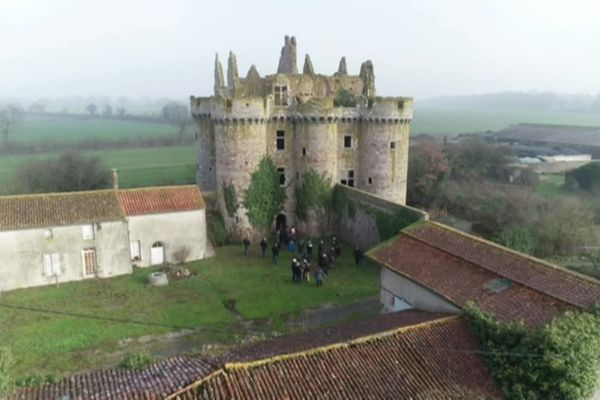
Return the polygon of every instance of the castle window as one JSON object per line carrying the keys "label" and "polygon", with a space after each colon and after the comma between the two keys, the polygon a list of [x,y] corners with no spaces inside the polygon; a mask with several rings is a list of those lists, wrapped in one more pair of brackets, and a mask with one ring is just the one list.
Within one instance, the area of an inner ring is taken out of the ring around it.
{"label": "castle window", "polygon": [[287,106],[288,104],[288,90],[287,86],[283,85],[278,85],[274,87],[274,104],[277,106]]}
{"label": "castle window", "polygon": [[285,131],[283,130],[277,130],[276,139],[276,146],[277,150],[284,150],[285,148]]}
{"label": "castle window", "polygon": [[300,177],[299,172],[296,172],[296,179],[298,180]]}
{"label": "castle window", "polygon": [[284,186],[286,182],[285,173],[285,169],[283,168],[279,168],[277,169],[279,176],[279,180],[280,186]]}
{"label": "castle window", "polygon": [[302,156],[306,156],[306,152],[307,154],[306,149],[304,146],[302,149]]}
{"label": "castle window", "polygon": [[368,180],[368,184],[372,184],[372,177],[369,177]]}
{"label": "castle window", "polygon": [[390,149],[394,150],[396,148],[396,144],[393,140],[391,143],[390,141]]}
{"label": "castle window", "polygon": [[354,170],[348,170],[347,172],[347,176],[345,179],[341,179],[341,181],[340,181],[342,185],[346,185],[352,187],[354,187]]}
{"label": "castle window", "polygon": [[344,148],[352,148],[352,136],[347,135],[345,136],[344,137]]}

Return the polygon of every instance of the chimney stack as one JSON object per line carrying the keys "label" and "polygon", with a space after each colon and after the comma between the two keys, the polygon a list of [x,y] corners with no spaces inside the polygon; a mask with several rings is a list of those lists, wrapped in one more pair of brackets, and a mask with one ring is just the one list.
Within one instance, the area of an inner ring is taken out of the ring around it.
{"label": "chimney stack", "polygon": [[113,188],[113,189],[117,190],[119,188],[118,177],[118,173],[116,168],[113,168],[112,170]]}

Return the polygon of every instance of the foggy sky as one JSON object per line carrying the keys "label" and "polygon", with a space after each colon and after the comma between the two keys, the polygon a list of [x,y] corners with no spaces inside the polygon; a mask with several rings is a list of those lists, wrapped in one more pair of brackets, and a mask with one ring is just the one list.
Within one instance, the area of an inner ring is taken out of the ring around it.
{"label": "foggy sky", "polygon": [[218,52],[225,63],[228,50],[236,51],[240,73],[244,77],[251,64],[256,64],[261,75],[275,73],[284,34],[296,35],[298,43],[298,63],[301,70],[305,52],[310,54],[317,73],[333,74],[342,55],[347,57],[349,73],[357,74],[362,60],[371,59],[374,63],[378,93],[384,95],[429,96],[479,93],[510,90],[552,90],[557,92],[594,94],[600,92],[600,3],[594,0],[444,0],[346,1],[310,0],[280,1],[257,0],[237,1],[213,0],[0,0],[0,97],[28,97],[82,95],[177,97],[184,99],[191,95],[208,95],[212,94],[214,53]]}

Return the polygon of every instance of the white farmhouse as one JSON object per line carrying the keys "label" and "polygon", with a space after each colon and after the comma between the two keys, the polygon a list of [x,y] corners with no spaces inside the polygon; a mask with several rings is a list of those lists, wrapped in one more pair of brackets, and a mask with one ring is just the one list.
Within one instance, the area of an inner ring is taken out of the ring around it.
{"label": "white farmhouse", "polygon": [[9,196],[0,196],[0,291],[94,278],[102,278],[132,273],[132,264],[144,266],[174,262],[177,258],[175,254],[178,250],[187,253],[187,261],[198,260],[208,255],[204,201],[198,187],[190,185],[126,190],[112,190]]}

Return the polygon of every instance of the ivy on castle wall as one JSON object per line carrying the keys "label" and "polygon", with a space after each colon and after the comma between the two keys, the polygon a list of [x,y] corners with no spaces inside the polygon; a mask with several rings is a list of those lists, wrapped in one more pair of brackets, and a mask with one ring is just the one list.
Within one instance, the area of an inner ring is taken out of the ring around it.
{"label": "ivy on castle wall", "polygon": [[227,213],[229,217],[234,218],[235,214],[239,208],[239,205],[235,188],[232,184],[227,185],[223,183],[223,195]]}
{"label": "ivy on castle wall", "polygon": [[336,93],[336,97],[334,99],[334,107],[356,107],[357,102],[355,97],[353,93],[352,93],[346,89],[341,89]]}
{"label": "ivy on castle wall", "polygon": [[466,310],[470,317],[471,331],[478,340],[480,349],[491,373],[507,398],[512,399],[543,400],[581,400],[589,398],[593,393],[596,387],[600,370],[600,317],[594,314],[575,312],[568,312],[543,327],[535,329],[527,328],[522,324],[501,322],[471,305]]}
{"label": "ivy on castle wall", "polygon": [[261,161],[256,171],[252,173],[249,186],[245,193],[243,205],[247,210],[248,219],[253,226],[264,233],[268,231],[275,219],[277,215],[283,208],[286,197],[285,188],[280,185],[279,180],[279,175],[276,167],[271,158],[265,156]]}
{"label": "ivy on castle wall", "polygon": [[310,209],[318,212],[325,213],[331,208],[333,199],[333,189],[331,179],[327,176],[318,174],[315,170],[311,169],[303,175],[301,184],[296,188],[296,198],[297,202],[296,209],[296,214],[301,221],[306,221]]}

